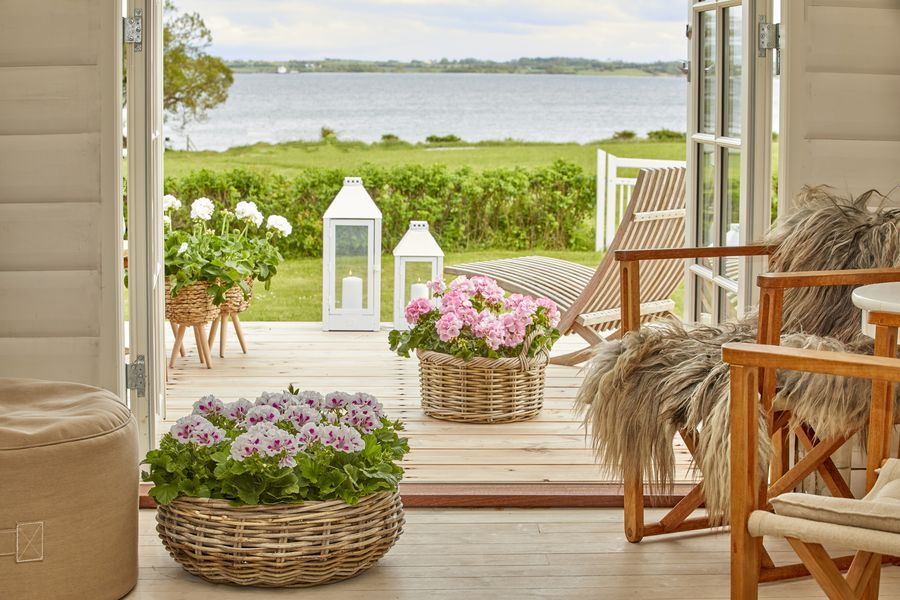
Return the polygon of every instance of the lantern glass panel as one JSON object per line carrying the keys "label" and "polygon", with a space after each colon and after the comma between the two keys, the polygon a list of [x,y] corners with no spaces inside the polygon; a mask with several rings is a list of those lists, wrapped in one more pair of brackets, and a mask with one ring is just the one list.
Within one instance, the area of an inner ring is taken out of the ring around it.
{"label": "lantern glass panel", "polygon": [[[433,265],[431,261],[411,261],[407,260],[405,263],[404,301],[403,303],[405,307],[414,297],[412,293],[415,285],[415,291],[418,292],[415,297],[421,297],[422,288],[417,286],[421,286],[432,280],[433,276]],[[424,297],[429,297],[430,295]]]}
{"label": "lantern glass panel", "polygon": [[371,228],[366,225],[346,225],[340,224],[335,226],[334,244],[335,276],[334,305],[335,309],[354,310],[365,310],[369,307],[370,267]]}

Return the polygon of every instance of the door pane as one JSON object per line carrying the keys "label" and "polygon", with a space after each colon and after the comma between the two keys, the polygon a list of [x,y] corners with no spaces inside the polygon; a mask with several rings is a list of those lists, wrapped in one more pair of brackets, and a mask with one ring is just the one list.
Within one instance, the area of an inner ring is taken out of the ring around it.
{"label": "door pane", "polygon": [[697,322],[706,325],[714,324],[715,320],[714,296],[718,288],[710,281],[695,275],[698,304]]}
{"label": "door pane", "polygon": [[725,87],[724,93],[723,120],[724,136],[740,137],[742,116],[741,111],[742,48],[742,11],[741,6],[725,9],[725,16],[726,24],[724,46],[725,61],[724,65]]}
{"label": "door pane", "polygon": [[722,300],[721,304],[723,313],[722,316],[722,320],[733,322],[737,320],[738,316],[738,300],[737,295],[730,291],[725,290],[721,290]]}
{"label": "door pane", "polygon": [[[715,211],[715,149],[713,145],[704,144],[700,146],[699,174],[700,182],[699,188],[700,192],[698,245],[702,247],[716,246]],[[712,269],[712,263],[710,259],[702,259],[700,263]]]}
{"label": "door pane", "polygon": [[700,99],[699,132],[715,134],[716,96],[716,31],[715,10],[700,13],[700,67],[701,71],[699,79],[700,87]]}
{"label": "door pane", "polygon": [[369,227],[362,225],[335,225],[335,284],[334,307],[338,309],[359,310],[364,310],[368,308]]}
{"label": "door pane", "polygon": [[[728,148],[725,151],[725,168],[723,174],[723,183],[722,232],[724,243],[728,246],[739,246],[740,226],[740,150]],[[729,257],[723,261],[724,275],[737,282],[739,258]]]}

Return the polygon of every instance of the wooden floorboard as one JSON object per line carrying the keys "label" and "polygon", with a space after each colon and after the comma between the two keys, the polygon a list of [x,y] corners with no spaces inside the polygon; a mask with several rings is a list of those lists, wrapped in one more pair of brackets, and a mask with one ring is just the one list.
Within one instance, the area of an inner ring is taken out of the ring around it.
{"label": "wooden floorboard", "polygon": [[[140,510],[139,584],[127,598],[133,600],[215,599],[292,597],[313,600],[436,600],[480,599],[501,600],[557,599],[652,600],[724,600],[729,597],[729,536],[725,533],[681,534],[630,544],[624,540],[621,509],[417,509],[406,510],[407,523],[398,543],[374,568],[351,580],[317,588],[286,590],[242,588],[210,584],[184,572],[168,555],[155,533],[154,510]],[[760,599],[820,599],[825,596],[813,581],[807,579],[761,585]],[[880,598],[900,598],[900,568],[884,566]],[[779,564],[797,560],[785,542],[775,540],[768,544],[772,558]],[[651,510],[649,517],[658,518],[659,511]]]}
{"label": "wooden floorboard", "polygon": [[[372,392],[383,402],[389,415],[404,421],[412,450],[404,462],[406,483],[481,485],[506,484],[601,485],[605,495],[621,498],[619,483],[607,477],[590,449],[579,417],[574,410],[574,399],[583,378],[579,368],[552,365],[548,368],[545,407],[537,418],[528,422],[493,425],[460,424],[427,418],[420,407],[417,359],[403,359],[388,351],[387,328],[380,332],[322,332],[319,323],[298,323],[250,322],[242,324],[250,351],[243,355],[231,330],[224,360],[218,357],[218,340],[213,349],[213,370],[200,366],[192,336],[187,342],[187,357],[179,358],[168,374],[166,420],[158,430],[167,431],[172,421],[189,412],[194,401],[209,392],[229,402],[240,397],[255,398],[262,390],[275,391],[292,384],[302,389],[360,391]],[[694,481],[688,454],[680,440],[676,440],[676,484],[686,484]],[[560,341],[553,352],[563,354],[583,345],[578,337],[571,336]],[[172,343],[171,332],[167,330],[169,350]]]}

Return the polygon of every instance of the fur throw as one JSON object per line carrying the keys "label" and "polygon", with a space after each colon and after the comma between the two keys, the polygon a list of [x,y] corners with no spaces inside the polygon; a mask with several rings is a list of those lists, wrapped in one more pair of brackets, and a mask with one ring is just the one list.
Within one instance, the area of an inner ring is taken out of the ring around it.
{"label": "fur throw", "polygon": [[[670,488],[674,475],[673,437],[681,428],[698,433],[695,465],[703,474],[706,505],[712,523],[726,523],[729,506],[729,366],[721,360],[722,343],[756,341],[757,315],[749,315],[741,322],[688,328],[676,321],[657,323],[626,335],[622,340],[600,344],[586,370],[586,377],[575,401],[590,431],[594,450],[610,476],[621,478],[625,470],[639,469],[657,493]],[[900,266],[900,209],[866,209],[878,196],[871,191],[855,199],[834,198],[825,188],[808,188],[801,194],[796,211],[777,225],[766,241],[779,247],[771,263],[773,272],[888,267]],[[872,354],[872,340],[860,334],[860,312],[851,301],[852,286],[790,289],[785,293],[782,346]],[[870,382],[858,379],[779,371],[776,406],[792,410],[794,420],[811,426],[820,438],[851,434],[867,424]],[[771,451],[764,416],[760,415],[760,478],[764,477]]]}

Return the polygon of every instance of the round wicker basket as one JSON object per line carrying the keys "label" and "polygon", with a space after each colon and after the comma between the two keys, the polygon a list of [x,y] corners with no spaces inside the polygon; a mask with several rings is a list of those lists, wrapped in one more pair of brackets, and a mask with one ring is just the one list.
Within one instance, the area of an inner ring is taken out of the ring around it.
{"label": "round wicker basket", "polygon": [[220,314],[220,308],[214,305],[212,297],[207,293],[208,284],[201,282],[195,283],[181,288],[176,296],[171,295],[171,284],[167,279],[165,291],[165,318],[176,324],[192,325],[209,323]]}
{"label": "round wicker basket", "polygon": [[170,555],[189,572],[211,582],[248,586],[275,587],[307,587],[350,578],[369,568],[391,548],[402,532],[404,517],[399,492],[382,492],[363,497],[355,506],[339,501],[311,501],[299,504],[252,505],[235,507],[223,500],[181,497],[157,509],[157,531]]}
{"label": "round wicker basket", "polygon": [[522,421],[535,417],[542,408],[544,396],[545,371],[549,360],[549,354],[543,351],[533,358],[523,357],[497,359],[477,357],[466,361],[451,355],[430,351],[416,350],[419,359],[422,406],[426,414],[437,419],[473,423],[498,423]]}
{"label": "round wicker basket", "polygon": [[225,293],[225,301],[220,308],[223,315],[244,312],[249,306],[252,298],[253,278],[247,278],[246,282],[250,290],[250,292],[246,298],[244,297],[243,290],[237,286],[230,289]]}

